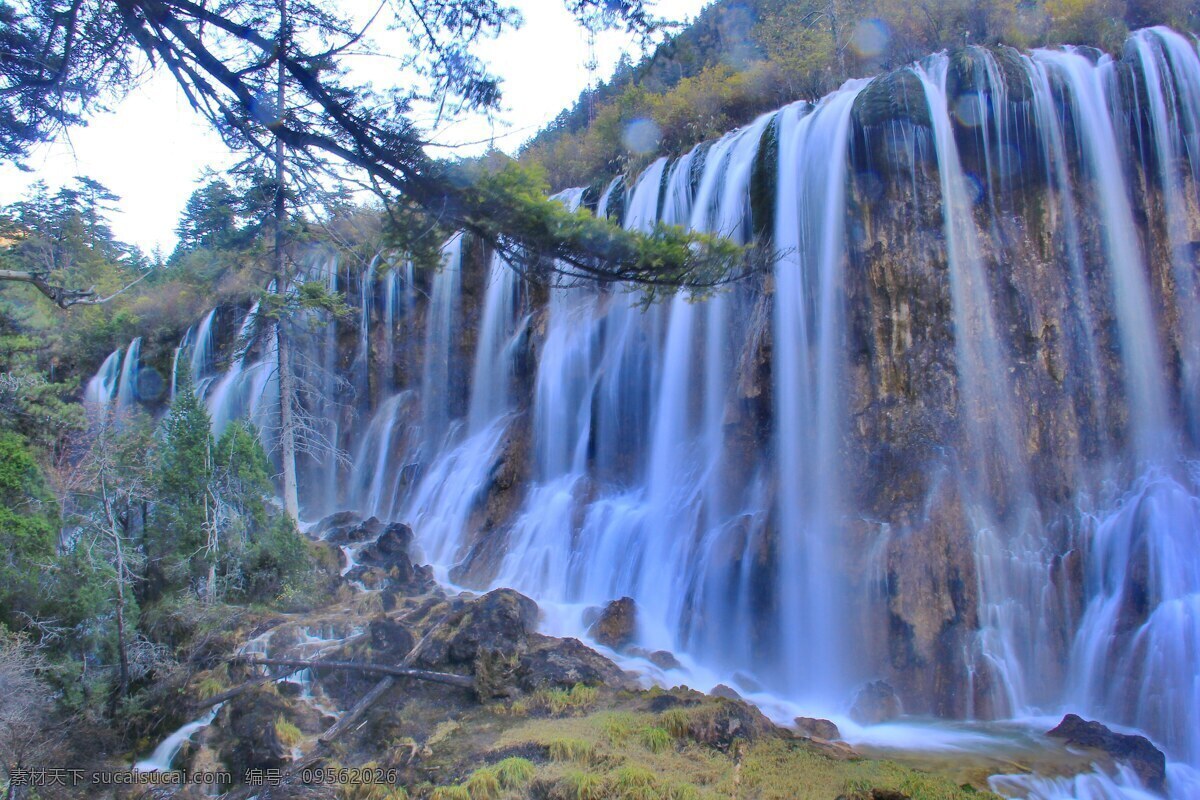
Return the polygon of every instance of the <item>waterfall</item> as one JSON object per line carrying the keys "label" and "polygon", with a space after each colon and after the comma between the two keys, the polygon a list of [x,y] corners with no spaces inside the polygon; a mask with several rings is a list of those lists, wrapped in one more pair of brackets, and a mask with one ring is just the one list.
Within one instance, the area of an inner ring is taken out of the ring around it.
{"label": "waterfall", "polygon": [[134,338],[127,348],[122,361],[120,375],[115,398],[118,411],[126,413],[133,409],[138,399],[138,390],[137,386],[140,366],[141,337]]}
{"label": "waterfall", "polygon": [[215,307],[205,315],[196,330],[195,338],[191,342],[191,348],[189,366],[193,387],[199,397],[203,397],[210,382],[210,377],[214,367],[214,355],[213,326],[216,315]]}
{"label": "waterfall", "polygon": [[[864,83],[856,81],[814,107],[802,103],[787,108],[778,116],[779,182],[774,224],[776,246],[782,254],[774,270],[775,285],[773,320],[777,349],[774,367],[777,468],[780,501],[779,584],[782,629],[797,632],[785,640],[784,659],[792,666],[786,687],[796,695],[810,688],[817,696],[850,689],[847,683],[858,677],[850,667],[846,618],[836,612],[851,601],[841,578],[838,473],[830,467],[837,462],[836,445],[843,424],[836,391],[843,368],[838,344],[843,312],[840,306],[844,249],[845,144],[852,105]],[[829,656],[819,659],[805,658],[805,651],[815,647]]]}
{"label": "waterfall", "polygon": [[115,398],[119,382],[122,353],[121,349],[117,349],[108,355],[101,365],[97,372],[87,383],[84,393],[84,401],[87,406],[97,409],[105,409]]}
{"label": "waterfall", "polygon": [[[844,717],[860,684],[886,678],[919,713],[1032,720],[1072,711],[1147,733],[1171,758],[1171,792],[1182,798],[1200,761],[1200,545],[1200,296],[1194,243],[1200,239],[1200,59],[1193,39],[1157,27],[1132,34],[1120,59],[1073,48],[1029,52],[973,47],[936,55],[879,79],[851,81],[819,101],[795,103],[595,191],[574,188],[556,197],[571,210],[586,204],[632,231],[652,231],[659,222],[769,245],[775,258],[763,273],[709,294],[670,293],[648,304],[640,287],[584,280],[565,265],[549,286],[536,286],[460,233],[442,245],[441,268],[425,276],[403,257],[379,255],[366,271],[342,270],[334,259],[317,266],[330,291],[348,291],[357,315],[342,325],[316,314],[295,344],[316,388],[309,408],[352,465],[306,455],[306,518],[344,507],[410,525],[439,578],[479,589],[510,585],[541,603],[550,632],[586,637],[588,609],[627,595],[638,604],[637,648],[677,652],[693,685],[727,681],[811,713]],[[257,333],[257,306],[242,319],[233,354],[218,355],[212,311],[182,341],[172,369],[189,368],[219,430],[239,416],[270,429],[274,341]],[[134,403],[140,342],[109,355],[84,393],[91,405]],[[1092,776],[1066,781],[1008,780],[1010,792],[1040,797],[1138,795],[1128,776]]]}

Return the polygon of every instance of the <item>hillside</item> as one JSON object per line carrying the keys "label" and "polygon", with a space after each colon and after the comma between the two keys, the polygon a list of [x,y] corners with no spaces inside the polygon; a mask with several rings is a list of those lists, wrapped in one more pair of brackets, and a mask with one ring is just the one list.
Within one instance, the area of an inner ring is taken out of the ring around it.
{"label": "hillside", "polygon": [[1095,46],[1113,53],[1121,47],[1129,30],[1161,24],[1194,31],[1200,23],[1200,5],[1188,0],[1048,0],[920,0],[718,0],[703,10],[694,22],[636,65],[623,61],[609,81],[587,92],[521,149],[520,160],[545,168],[554,190],[587,185],[642,168],[658,155],[679,155],[697,142],[712,138],[794,100],[816,100],[850,78],[871,76],[904,66],[938,50],[969,45],[1005,44],[1021,49],[1062,43]]}

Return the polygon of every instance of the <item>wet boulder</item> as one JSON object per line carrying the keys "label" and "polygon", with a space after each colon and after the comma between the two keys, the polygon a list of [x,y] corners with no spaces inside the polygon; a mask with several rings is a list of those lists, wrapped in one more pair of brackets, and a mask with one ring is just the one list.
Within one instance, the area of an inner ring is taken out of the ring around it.
{"label": "wet boulder", "polygon": [[[380,535],[385,529],[384,524],[374,516],[367,520],[332,526],[320,533],[317,537],[336,545],[353,544],[369,540]],[[316,530],[320,530],[321,522]]]}
{"label": "wet boulder", "polygon": [[829,741],[835,741],[841,739],[840,732],[836,724],[829,720],[818,718],[798,717],[794,720],[798,733],[805,738]]}
{"label": "wet boulder", "polygon": [[511,654],[523,649],[536,624],[539,609],[533,600],[511,589],[498,589],[477,598],[452,603],[442,611],[444,615],[422,641],[415,659],[417,664],[429,668],[473,664],[480,652]]}
{"label": "wet boulder", "polygon": [[327,539],[332,532],[352,529],[362,521],[361,515],[354,511],[346,510],[328,515],[313,526],[309,531],[310,536],[319,539]]}
{"label": "wet boulder", "polygon": [[1085,720],[1074,714],[1067,714],[1055,728],[1049,731],[1046,735],[1073,745],[1104,751],[1115,760],[1129,765],[1147,787],[1158,792],[1163,792],[1166,776],[1166,760],[1164,755],[1144,736],[1115,733],[1099,722]]}
{"label": "wet boulder", "polygon": [[378,655],[386,655],[388,659],[398,662],[410,653],[415,644],[414,636],[403,624],[384,615],[380,615],[369,623],[367,631],[370,638],[371,650]]}
{"label": "wet boulder", "polygon": [[237,775],[249,769],[276,769],[284,767],[291,760],[290,747],[280,740],[277,730],[277,720],[287,717],[291,705],[270,686],[254,688],[244,693],[223,712],[224,722],[219,726],[222,740],[220,746],[221,760]]}
{"label": "wet boulder", "polygon": [[878,680],[867,684],[857,694],[849,714],[854,721],[864,725],[875,725],[892,720],[902,715],[902,706],[899,698],[892,686],[884,681]]}
{"label": "wet boulder", "polygon": [[384,588],[394,591],[413,593],[428,591],[434,584],[431,567],[413,564],[410,553],[414,534],[409,526],[399,523],[394,523],[381,530],[375,540],[360,550],[356,558],[358,565],[346,574],[350,579],[361,581],[370,588]]}
{"label": "wet boulder", "polygon": [[683,667],[675,655],[668,651],[662,650],[658,650],[650,653],[647,659],[652,663],[659,668],[664,670],[677,669]]}
{"label": "wet boulder", "polygon": [[528,639],[528,647],[522,655],[514,676],[522,690],[530,692],[546,688],[561,688],[568,689],[576,684],[601,685],[616,689],[637,689],[637,681],[610,660],[573,638],[556,638],[534,633]]}
{"label": "wet boulder", "polygon": [[715,697],[738,701],[743,701],[742,696],[734,689],[724,684],[718,684],[708,693]]}
{"label": "wet boulder", "polygon": [[635,601],[627,596],[609,603],[600,614],[598,618],[587,631],[599,644],[619,650],[631,644],[636,634],[637,610]]}

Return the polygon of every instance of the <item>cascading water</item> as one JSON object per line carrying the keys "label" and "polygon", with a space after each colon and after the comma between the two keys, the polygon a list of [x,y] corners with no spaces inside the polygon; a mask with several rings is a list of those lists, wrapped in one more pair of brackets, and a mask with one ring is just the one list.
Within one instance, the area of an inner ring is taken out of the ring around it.
{"label": "cascading water", "polygon": [[191,347],[189,363],[190,373],[193,386],[198,395],[203,397],[211,380],[211,376],[214,368],[214,353],[213,326],[216,314],[216,309],[212,309],[205,316],[197,328],[195,336],[191,341]]}
{"label": "cascading water", "polygon": [[[348,506],[365,514],[408,522],[442,580],[517,588],[541,602],[553,632],[586,636],[585,609],[627,594],[638,602],[638,647],[678,652],[695,682],[757,684],[808,713],[843,714],[857,685],[880,676],[903,684],[918,707],[971,715],[1027,718],[1073,711],[1147,732],[1172,758],[1170,791],[1185,798],[1200,760],[1200,543],[1200,475],[1194,461],[1200,424],[1200,305],[1193,243],[1200,238],[1200,57],[1193,42],[1163,28],[1134,33],[1121,60],[1070,49],[1032,52],[976,48],[935,56],[882,80],[915,87],[884,128],[867,129],[877,83],[853,81],[815,104],[796,103],[675,159],[658,159],[635,178],[615,179],[596,206],[631,230],[649,230],[660,221],[746,241],[768,232],[777,257],[770,272],[710,296],[643,304],[637,290],[565,277],[539,295],[498,257],[481,260],[460,234],[443,245],[443,267],[427,279],[406,262],[339,282],[337,265],[323,268],[329,288],[357,288],[358,338],[338,337],[336,325],[296,343],[309,361],[350,379],[319,382],[323,396],[314,408],[354,463],[313,462],[309,517]],[[205,398],[218,430],[239,415],[267,421],[274,347],[268,336],[214,377],[213,313],[187,341],[193,380],[212,379]],[[873,485],[871,493],[923,491],[892,516],[866,496],[853,473],[883,460],[871,435],[903,455],[899,415],[930,413],[920,437],[928,462],[897,467],[899,487]],[[1137,795],[1136,781],[1124,773],[1066,781],[1006,780],[1004,792],[1035,797]],[[901,215],[933,244],[902,253],[916,278],[907,285],[881,268],[889,242],[868,243],[888,215]],[[139,355],[111,354],[84,394],[99,406],[124,396]],[[913,397],[904,364],[941,345],[925,368],[944,370],[945,395]],[[936,700],[921,695],[911,674],[932,668],[944,661]],[[919,559],[950,559],[959,546],[967,551],[961,573],[943,574]],[[855,141],[894,162],[878,175],[854,153]],[[871,323],[883,301],[899,303],[882,334]],[[937,302],[916,303],[924,284],[945,284]],[[237,341],[253,339],[257,314],[250,310]],[[904,207],[881,208],[890,180]],[[571,209],[585,202],[583,189],[558,197]],[[358,421],[343,409],[350,384]]]}
{"label": "cascading water", "polygon": [[115,398],[118,411],[127,412],[133,408],[138,401],[138,391],[137,386],[140,365],[141,337],[136,337],[129,345],[122,360],[120,376]]}
{"label": "cascading water", "polygon": [[118,348],[108,355],[97,372],[87,383],[84,393],[84,401],[87,406],[97,409],[104,409],[112,402],[116,395],[119,382],[122,351]]}

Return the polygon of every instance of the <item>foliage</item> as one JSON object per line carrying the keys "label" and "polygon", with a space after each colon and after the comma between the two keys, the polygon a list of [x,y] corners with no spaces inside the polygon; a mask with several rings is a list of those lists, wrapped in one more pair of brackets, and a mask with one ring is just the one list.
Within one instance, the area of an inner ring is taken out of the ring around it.
{"label": "foliage", "polygon": [[40,468],[23,437],[8,431],[0,431],[0,623],[15,627],[21,626],[20,613],[36,613],[39,606],[39,577],[54,556],[57,534],[57,511]]}
{"label": "foliage", "polygon": [[[1158,23],[1194,30],[1200,23],[1196,3],[1178,0],[1162,4],[1141,0],[1049,0],[1031,3],[1012,0],[722,0],[705,9],[691,27],[665,43],[641,63],[620,68],[609,82],[589,91],[523,148],[521,162],[544,167],[554,189],[588,185],[599,179],[637,171],[658,154],[675,155],[790,101],[818,99],[849,78],[870,76],[902,66],[938,50],[974,45],[1004,44],[1022,48],[1066,42],[1117,51],[1129,29]],[[631,145],[629,125],[647,119],[659,135],[650,150]]]}
{"label": "foliage", "polygon": [[766,265],[761,253],[742,248],[729,239],[660,223],[646,235],[628,231],[582,208],[572,211],[547,197],[548,188],[542,171],[507,163],[503,167],[476,175],[464,193],[475,212],[470,217],[468,229],[497,244],[511,265],[532,280],[545,282],[574,277],[632,281],[646,287],[648,292],[685,285],[697,292],[738,278]]}
{"label": "foliage", "polygon": [[157,577],[155,587],[187,585],[189,579],[199,577],[203,571],[198,554],[205,549],[213,550],[206,531],[211,522],[210,490],[214,475],[212,434],[208,412],[186,380],[180,387],[161,426],[161,448],[154,472],[155,496],[161,500],[153,505],[147,537],[147,553]]}

